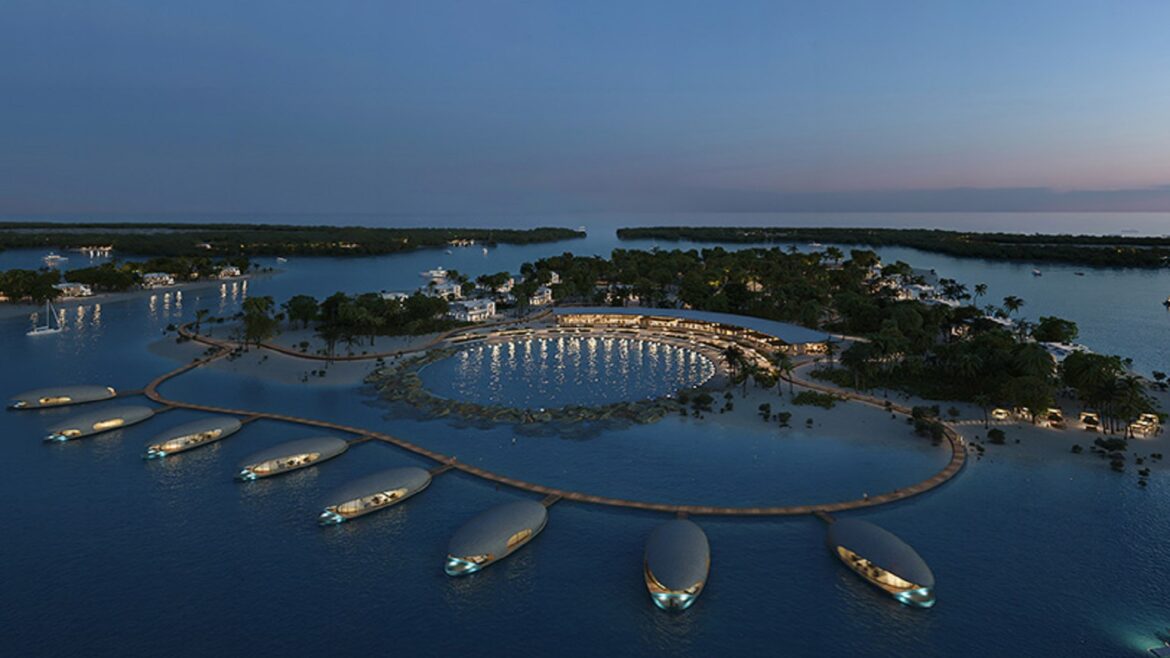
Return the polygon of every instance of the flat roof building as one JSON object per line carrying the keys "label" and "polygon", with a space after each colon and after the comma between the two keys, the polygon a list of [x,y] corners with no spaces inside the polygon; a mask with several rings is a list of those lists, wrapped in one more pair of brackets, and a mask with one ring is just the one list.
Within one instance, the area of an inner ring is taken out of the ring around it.
{"label": "flat roof building", "polygon": [[482,299],[476,299],[453,302],[449,307],[448,314],[455,320],[466,322],[480,322],[488,320],[496,314],[496,306],[494,300]]}

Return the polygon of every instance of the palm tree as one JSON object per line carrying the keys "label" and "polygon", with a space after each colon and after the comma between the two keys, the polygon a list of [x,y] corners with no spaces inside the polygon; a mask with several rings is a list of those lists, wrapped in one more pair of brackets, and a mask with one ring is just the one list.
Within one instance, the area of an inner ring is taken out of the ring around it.
{"label": "palm tree", "polygon": [[739,368],[744,359],[743,350],[734,344],[730,344],[723,350],[723,356],[729,367],[732,373],[732,377],[734,380]]}
{"label": "palm tree", "polygon": [[[790,391],[790,395],[794,395],[794,386],[792,376],[792,372],[794,364],[791,357],[787,352],[779,351],[772,354],[772,361],[778,371],[782,372],[789,381]],[[777,388],[782,397],[782,382],[778,381]]]}
{"label": "palm tree", "polygon": [[829,339],[825,341],[825,347],[824,352],[829,361],[830,365],[834,365],[834,357],[837,351],[837,345],[830,336]]}
{"label": "palm tree", "polygon": [[1009,295],[1003,299],[1003,306],[1009,313],[1013,314],[1019,311],[1024,305],[1024,300],[1013,295]]}
{"label": "palm tree", "polygon": [[979,298],[985,296],[988,291],[988,287],[986,283],[979,283],[974,286],[973,290],[974,294],[974,300],[977,305]]}
{"label": "palm tree", "polygon": [[989,419],[988,412],[991,405],[991,399],[989,395],[983,393],[973,396],[973,401],[980,407],[983,413],[983,417],[985,428],[989,427]]}
{"label": "palm tree", "polygon": [[210,312],[208,309],[198,309],[195,313],[195,333],[198,334],[200,333],[202,321],[206,319]]}

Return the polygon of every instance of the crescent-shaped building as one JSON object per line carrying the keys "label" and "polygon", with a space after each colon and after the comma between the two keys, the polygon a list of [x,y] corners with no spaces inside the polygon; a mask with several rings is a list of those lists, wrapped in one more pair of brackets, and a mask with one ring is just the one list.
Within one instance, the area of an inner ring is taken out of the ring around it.
{"label": "crescent-shaped building", "polygon": [[45,437],[45,441],[65,441],[110,431],[135,424],[151,418],[155,413],[152,408],[144,406],[121,406],[78,415],[49,427],[49,434]]}
{"label": "crescent-shaped building", "polygon": [[425,489],[431,482],[430,472],[418,467],[403,467],[384,470],[351,482],[334,492],[328,497],[326,506],[318,518],[321,525],[333,525],[389,507],[401,502]]}
{"label": "crescent-shaped building", "polygon": [[934,576],[926,563],[910,546],[893,534],[874,524],[857,519],[843,519],[830,524],[827,536],[828,547],[841,561],[867,581],[889,593],[904,604],[917,607],[930,607],[935,604],[934,585]]}
{"label": "crescent-shaped building", "polygon": [[79,404],[112,399],[117,395],[113,387],[94,385],[80,385],[37,389],[13,396],[10,409],[37,409]]}
{"label": "crescent-shaped building", "polygon": [[457,531],[450,542],[445,565],[445,572],[451,576],[461,576],[474,573],[514,552],[530,541],[543,530],[547,522],[547,509],[540,503],[529,500],[522,500],[493,507],[472,518]]}
{"label": "crescent-shaped building", "polygon": [[240,430],[242,425],[239,419],[229,416],[218,416],[197,420],[175,427],[156,436],[146,448],[145,458],[159,458],[193,449],[225,438]]}
{"label": "crescent-shaped building", "polygon": [[651,534],[646,545],[644,560],[644,579],[654,604],[665,610],[685,610],[694,603],[704,587],[708,577],[710,564],[710,550],[708,540],[704,532],[697,524],[685,519],[676,519],[658,526]]}
{"label": "crescent-shaped building", "polygon": [[343,439],[325,436],[291,441],[254,454],[240,463],[240,470],[236,477],[240,481],[249,481],[273,476],[311,466],[344,453],[348,447],[348,443]]}

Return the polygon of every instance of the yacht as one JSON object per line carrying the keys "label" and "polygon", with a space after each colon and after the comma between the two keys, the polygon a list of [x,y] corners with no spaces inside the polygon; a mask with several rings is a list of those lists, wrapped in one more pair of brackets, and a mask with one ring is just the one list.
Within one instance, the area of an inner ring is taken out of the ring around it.
{"label": "yacht", "polygon": [[53,252],[51,252],[42,258],[46,266],[52,267],[69,260],[68,258],[57,254]]}
{"label": "yacht", "polygon": [[1042,276],[1042,272],[1038,269],[1033,269],[1031,272],[1032,275],[1036,277]]}
{"label": "yacht", "polygon": [[[45,316],[45,322],[43,325],[35,324],[33,328],[26,332],[26,336],[36,336],[48,334],[54,334],[62,332],[64,328],[56,311],[53,307],[50,301],[46,301]],[[36,314],[33,314],[32,319],[36,322]]]}

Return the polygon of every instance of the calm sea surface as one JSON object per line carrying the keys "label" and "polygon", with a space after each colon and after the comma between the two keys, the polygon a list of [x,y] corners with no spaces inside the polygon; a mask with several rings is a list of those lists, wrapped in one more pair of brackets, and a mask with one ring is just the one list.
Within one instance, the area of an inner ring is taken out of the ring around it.
{"label": "calm sea surface", "polygon": [[[878,594],[843,568],[823,547],[824,525],[814,519],[750,520],[700,519],[714,550],[710,582],[698,604],[684,615],[665,615],[652,606],[640,580],[645,537],[661,517],[562,503],[551,508],[548,529],[525,550],[469,579],[451,580],[440,570],[446,544],[458,525],[480,509],[523,495],[459,475],[440,476],[425,494],[400,507],[341,527],[321,530],[313,522],[326,492],[353,478],[385,467],[423,462],[387,446],[368,443],[321,467],[242,487],[230,479],[236,464],[249,453],[313,431],[269,422],[255,423],[225,442],[165,461],[142,462],[142,447],[156,432],[199,415],[181,410],[110,435],[58,445],[41,444],[44,426],[75,411],[0,413],[0,491],[11,515],[0,546],[0,655],[404,654],[657,655],[804,655],[1089,656],[1139,655],[1170,622],[1170,485],[1158,472],[1144,491],[1088,458],[1059,454],[1041,462],[1023,451],[997,450],[938,491],[902,504],[857,514],[900,534],[930,563],[938,581],[939,604],[930,611],[909,610]],[[574,438],[520,435],[510,427],[475,428],[453,419],[423,420],[376,402],[363,387],[289,385],[200,370],[165,385],[164,393],[180,399],[290,413],[379,429],[508,475],[600,494],[665,501],[747,505],[836,499],[909,484],[941,468],[947,454],[916,440],[868,440],[827,418],[817,437],[756,422],[681,418]],[[26,319],[0,320],[0,394],[67,382],[98,382],[132,390],[177,364],[146,349],[169,323],[190,319],[198,307],[231,313],[246,295],[408,290],[422,283],[418,272],[440,265],[472,274],[509,270],[544,255],[654,246],[616,241],[611,229],[629,219],[540,221],[527,224],[588,225],[589,238],[557,244],[429,251],[367,259],[291,259],[280,276],[251,281],[247,289],[213,288],[69,311],[67,333],[28,339]],[[1089,347],[1134,357],[1138,370],[1170,369],[1169,318],[1160,303],[1170,292],[1170,273],[1043,266],[1044,277],[1031,277],[1032,265],[973,262],[897,248],[882,253],[969,283],[987,282],[992,301],[1010,293],[1025,298],[1024,316],[1055,314],[1076,320]],[[1064,218],[985,216],[982,229],[1170,233],[1168,216],[1124,215]],[[0,252],[0,268],[38,265],[40,252]],[[874,216],[870,225],[904,225]]]}

